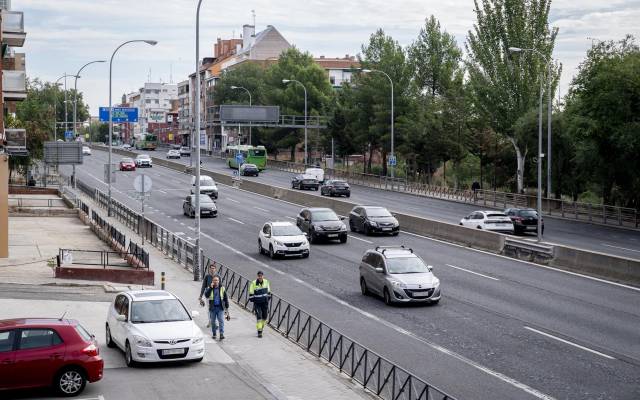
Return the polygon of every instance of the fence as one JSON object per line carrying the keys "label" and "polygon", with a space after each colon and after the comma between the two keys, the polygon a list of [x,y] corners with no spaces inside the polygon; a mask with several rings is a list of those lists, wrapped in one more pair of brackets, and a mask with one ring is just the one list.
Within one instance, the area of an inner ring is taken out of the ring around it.
{"label": "fence", "polygon": [[[423,380],[322,322],[317,318],[274,294],[270,303],[268,325],[311,354],[327,361],[371,392],[385,400],[455,400],[455,398]],[[137,215],[139,232],[154,246],[189,270],[193,270],[196,258],[195,246],[164,228],[147,219],[142,220],[141,216],[112,198],[112,208],[117,207]],[[250,280],[225,265],[215,261],[205,255],[201,255],[201,277],[211,264],[215,264],[231,298],[240,306],[248,311],[252,311],[252,304],[249,300],[249,288]],[[94,197],[102,207],[107,207],[103,192],[95,189]],[[134,220],[126,216],[127,220]]]}
{"label": "fence", "polygon": [[67,207],[63,200],[59,198],[53,198],[47,199],[27,197],[9,197],[8,199],[9,207],[28,208],[67,208]]}
{"label": "fence", "polygon": [[107,266],[124,267],[130,267],[126,259],[126,254],[124,255],[118,252],[112,251],[91,250],[69,249],[59,249],[59,256],[63,265],[67,264],[84,265],[91,265],[100,266],[106,269]]}

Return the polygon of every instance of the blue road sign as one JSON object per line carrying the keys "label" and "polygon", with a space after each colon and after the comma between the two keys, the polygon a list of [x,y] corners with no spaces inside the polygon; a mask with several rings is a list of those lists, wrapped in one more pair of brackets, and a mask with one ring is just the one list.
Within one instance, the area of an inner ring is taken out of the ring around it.
{"label": "blue road sign", "polygon": [[[112,120],[116,123],[127,122],[138,122],[138,108],[120,107],[114,107]],[[109,122],[109,107],[100,107],[99,112],[99,120],[102,122]]]}
{"label": "blue road sign", "polygon": [[65,131],[64,136],[66,141],[67,140],[72,140],[74,139],[74,135],[73,131]]}
{"label": "blue road sign", "polygon": [[236,154],[236,161],[238,165],[242,164],[243,162],[243,155],[241,153],[237,153],[239,154]]}
{"label": "blue road sign", "polygon": [[395,155],[390,155],[388,161],[388,165],[392,166],[396,166],[397,164],[397,160]]}

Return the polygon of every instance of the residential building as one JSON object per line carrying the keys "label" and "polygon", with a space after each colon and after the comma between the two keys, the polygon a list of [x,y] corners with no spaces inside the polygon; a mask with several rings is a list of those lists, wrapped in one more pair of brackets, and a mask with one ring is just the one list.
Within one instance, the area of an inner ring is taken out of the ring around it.
{"label": "residential building", "polygon": [[172,101],[178,99],[178,85],[174,84],[148,82],[136,92],[131,93],[126,96],[126,101],[130,107],[134,107],[138,108],[138,122],[133,124],[133,137],[139,134],[148,132],[149,123],[164,123],[167,118],[167,113],[171,112],[172,108]]}
{"label": "residential building", "polygon": [[356,58],[347,54],[344,58],[327,58],[323,55],[313,60],[326,71],[329,81],[334,88],[338,88],[351,81],[354,70],[360,68],[360,65]]}
{"label": "residential building", "polygon": [[178,83],[178,134],[181,139],[181,144],[186,145],[190,142],[189,137],[192,129],[191,110],[191,104],[190,99],[191,97],[189,87],[189,80],[185,80]]}

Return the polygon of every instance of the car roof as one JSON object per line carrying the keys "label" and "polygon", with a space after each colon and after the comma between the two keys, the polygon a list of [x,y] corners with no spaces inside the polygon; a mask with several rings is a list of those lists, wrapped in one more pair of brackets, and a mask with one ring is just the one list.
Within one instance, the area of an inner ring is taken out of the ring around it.
{"label": "car roof", "polygon": [[334,212],[331,208],[321,207],[311,207],[305,209],[308,210],[312,212],[326,211],[330,211]]}
{"label": "car roof", "polygon": [[274,221],[270,222],[267,222],[273,226],[294,226],[294,224],[288,221]]}
{"label": "car roof", "polygon": [[315,176],[307,174],[301,174],[298,176],[302,176],[304,180],[305,179],[315,179]]}
{"label": "car roof", "polygon": [[27,328],[31,327],[54,326],[58,326],[77,325],[78,321],[74,319],[46,318],[36,318],[29,317],[25,318],[19,318],[0,320],[0,329],[7,328]]}
{"label": "car roof", "polygon": [[416,258],[418,257],[411,248],[406,248],[399,246],[379,246],[374,249],[369,250],[369,252],[373,252],[381,255],[386,258]]}
{"label": "car roof", "polygon": [[177,297],[171,293],[167,291],[161,290],[129,290],[131,291],[121,292],[121,294],[125,294],[129,296],[134,301],[142,301],[159,300],[176,299]]}
{"label": "car roof", "polygon": [[139,154],[138,153],[137,158],[143,157],[145,158],[149,158],[151,157],[147,154]]}

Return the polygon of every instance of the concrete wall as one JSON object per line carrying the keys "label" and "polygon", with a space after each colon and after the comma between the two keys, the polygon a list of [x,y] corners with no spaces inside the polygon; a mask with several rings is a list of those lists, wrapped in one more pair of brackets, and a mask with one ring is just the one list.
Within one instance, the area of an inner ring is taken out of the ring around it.
{"label": "concrete wall", "polygon": [[554,257],[551,262],[550,265],[558,268],[602,278],[613,280],[624,283],[640,286],[640,263],[636,260],[599,253],[585,251],[569,247],[556,245],[554,249]]}

